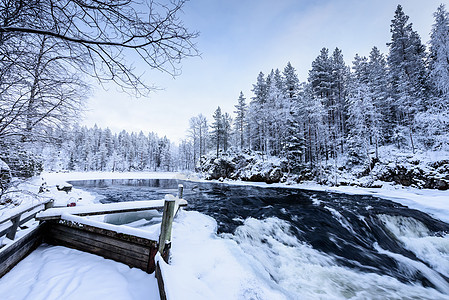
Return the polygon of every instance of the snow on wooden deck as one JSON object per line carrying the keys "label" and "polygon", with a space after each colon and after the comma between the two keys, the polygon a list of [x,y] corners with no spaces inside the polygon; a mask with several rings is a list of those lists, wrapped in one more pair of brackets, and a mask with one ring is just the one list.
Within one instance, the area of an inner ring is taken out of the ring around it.
{"label": "snow on wooden deck", "polygon": [[94,255],[65,247],[42,245],[22,261],[0,280],[0,299],[5,300],[30,299],[47,299],[51,300],[62,299],[87,299],[136,300],[142,299],[149,300],[159,299],[158,287],[154,274],[148,274],[136,268],[130,268],[124,264],[120,263]]}

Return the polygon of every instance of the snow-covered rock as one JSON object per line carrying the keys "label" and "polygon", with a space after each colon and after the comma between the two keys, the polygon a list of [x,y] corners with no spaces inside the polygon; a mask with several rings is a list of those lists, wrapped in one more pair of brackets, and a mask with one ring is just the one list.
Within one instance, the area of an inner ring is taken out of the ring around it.
{"label": "snow-covered rock", "polygon": [[380,148],[379,158],[372,158],[369,164],[357,163],[352,162],[350,158],[342,157],[336,162],[332,159],[322,163],[322,167],[297,164],[297,166],[293,171],[289,172],[286,161],[280,158],[263,156],[256,152],[251,153],[223,154],[219,157],[212,155],[203,157],[200,170],[208,180],[222,179],[240,180],[254,182],[276,183],[283,182],[298,183],[313,181],[323,185],[342,186],[380,187],[386,182],[392,182],[399,185],[419,188],[449,190],[449,155],[445,153],[412,153],[396,150],[389,147]]}

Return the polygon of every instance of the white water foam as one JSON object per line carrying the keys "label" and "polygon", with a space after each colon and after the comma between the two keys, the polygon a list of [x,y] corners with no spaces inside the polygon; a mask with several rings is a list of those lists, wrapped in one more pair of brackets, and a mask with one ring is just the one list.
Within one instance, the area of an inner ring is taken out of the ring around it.
{"label": "white water foam", "polygon": [[446,295],[432,288],[426,288],[418,284],[405,284],[390,276],[362,272],[338,265],[335,258],[319,251],[300,241],[291,233],[289,223],[274,217],[261,220],[249,218],[231,234],[216,235],[217,225],[214,219],[194,211],[182,211],[174,221],[171,265],[167,265],[165,275],[171,298],[176,299],[317,299],[449,299]]}
{"label": "white water foam", "polygon": [[253,218],[248,218],[243,225],[237,228],[235,235],[227,234],[225,237],[236,241],[245,254],[238,259],[250,262],[251,267],[257,275],[267,281],[271,280],[274,285],[290,299],[405,299],[443,299],[448,297],[433,289],[423,287],[417,284],[405,284],[391,277],[372,273],[363,273],[338,265],[333,257],[314,249],[309,245],[300,241],[290,233],[290,225],[286,222],[274,217],[261,220],[257,220]]}
{"label": "white water foam", "polygon": [[379,218],[390,232],[400,241],[404,244],[404,247],[412,252],[420,259],[426,262],[434,269],[449,278],[449,235],[443,233],[438,236],[431,233],[427,227],[421,222],[410,217],[383,215],[378,215]]}

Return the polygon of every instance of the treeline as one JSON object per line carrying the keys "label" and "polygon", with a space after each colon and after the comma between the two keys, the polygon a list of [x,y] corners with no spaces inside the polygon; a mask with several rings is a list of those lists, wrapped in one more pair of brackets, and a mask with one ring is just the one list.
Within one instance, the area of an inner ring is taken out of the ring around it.
{"label": "treeline", "polygon": [[154,133],[144,134],[143,132],[137,133],[129,133],[126,131],[122,131],[118,134],[112,133],[110,129],[102,129],[95,126],[93,128],[81,127],[75,127],[71,129],[53,132],[54,139],[58,142],[50,144],[43,145],[41,156],[44,161],[44,166],[47,170],[54,171],[66,170],[71,171],[172,171],[177,168],[177,158],[176,149],[166,137],[159,137]]}
{"label": "treeline", "polygon": [[340,158],[349,158],[350,162],[370,165],[378,156],[378,148],[383,145],[395,145],[399,148],[406,148],[412,151],[430,149],[449,149],[449,16],[443,4],[436,10],[428,50],[423,43],[399,4],[390,27],[391,38],[388,55],[381,53],[377,47],[373,47],[368,57],[355,55],[351,68],[345,64],[342,51],[337,48],[331,53],[324,47],[313,63],[306,82],[300,82],[294,68],[289,62],[282,71],[275,69],[266,75],[260,72],[252,89],[253,95],[248,103],[241,92],[234,113],[234,120],[218,107],[213,116],[213,123],[208,125],[205,117],[201,114],[191,119],[188,139],[183,142],[185,151],[193,161],[192,165],[199,166],[201,156],[211,149],[218,155],[231,149],[235,151],[257,151],[267,156],[278,156],[286,159],[290,168],[309,167],[316,170],[330,163],[337,165]]}

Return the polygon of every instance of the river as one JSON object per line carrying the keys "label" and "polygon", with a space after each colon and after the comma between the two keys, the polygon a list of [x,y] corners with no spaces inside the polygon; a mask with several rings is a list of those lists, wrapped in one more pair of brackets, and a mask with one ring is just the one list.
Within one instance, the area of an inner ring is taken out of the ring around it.
{"label": "river", "polygon": [[[449,299],[449,225],[424,213],[378,197],[311,191],[298,189],[227,185],[227,184],[150,179],[146,180],[90,180],[69,182],[75,186],[96,194],[102,203],[125,201],[160,199],[167,193],[176,194],[178,183],[184,184],[184,197],[189,203],[187,210],[197,211],[214,218],[218,226],[218,233],[222,238],[235,240],[244,252],[260,263],[276,287],[288,298],[297,299],[308,298],[411,299]],[[334,289],[339,293],[333,294]]]}

